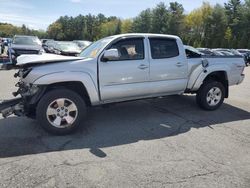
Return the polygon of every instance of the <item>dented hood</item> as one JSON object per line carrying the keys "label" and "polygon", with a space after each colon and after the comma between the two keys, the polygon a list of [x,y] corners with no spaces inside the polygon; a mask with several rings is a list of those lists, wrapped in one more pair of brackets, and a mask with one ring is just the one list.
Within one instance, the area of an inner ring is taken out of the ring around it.
{"label": "dented hood", "polygon": [[51,54],[43,53],[45,54],[37,55],[22,55],[17,58],[17,62],[16,65],[19,66],[23,66],[31,64],[43,64],[47,63],[62,62],[69,61],[80,60],[84,58],[82,57],[72,57],[59,55]]}

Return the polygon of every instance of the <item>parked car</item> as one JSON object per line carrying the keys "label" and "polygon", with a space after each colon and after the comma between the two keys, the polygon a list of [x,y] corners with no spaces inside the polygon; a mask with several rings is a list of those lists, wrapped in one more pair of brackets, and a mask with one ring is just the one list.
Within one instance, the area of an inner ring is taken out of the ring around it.
{"label": "parked car", "polygon": [[187,93],[196,94],[197,103],[202,108],[209,111],[218,109],[226,98],[229,96],[229,86],[239,84],[243,81],[244,77],[243,73],[245,66],[243,58],[238,56],[212,58],[198,54],[193,57],[186,54],[183,44],[180,38],[176,36],[155,34],[122,34],[108,37],[95,42],[81,52],[79,57],[58,56],[53,54],[33,55],[19,56],[15,68],[20,70],[14,75],[20,78],[20,82],[16,85],[20,88],[14,94],[14,96],[20,95],[22,97],[3,102],[0,106],[0,110],[4,118],[12,114],[19,115],[24,115],[29,117],[36,118],[43,128],[52,133],[61,135],[70,133],[83,124],[87,112],[87,108],[94,106],[140,99]]}
{"label": "parked car", "polygon": [[54,39],[41,39],[41,41],[42,45],[46,43],[47,41],[52,40]]}
{"label": "parked car", "polygon": [[0,40],[0,55],[3,54],[4,49],[3,48],[3,41],[1,37]]}
{"label": "parked car", "polygon": [[47,40],[43,45],[43,47],[46,53],[55,53],[55,51],[56,41],[52,40]]}
{"label": "parked car", "polygon": [[7,46],[11,43],[12,39],[10,38],[3,38],[4,47],[5,46]]}
{"label": "parked car", "polygon": [[250,50],[248,49],[237,49],[238,52],[242,54],[249,53],[250,53]]}
{"label": "parked car", "polygon": [[57,41],[55,44],[54,53],[59,55],[72,56],[78,56],[80,54],[81,50],[77,44],[73,42],[63,41]]}
{"label": "parked car", "polygon": [[214,52],[218,52],[222,54],[224,55],[222,56],[233,56],[235,55],[231,52],[227,51],[221,51],[217,50],[219,51],[215,50],[211,50]]}
{"label": "parked car", "polygon": [[0,54],[3,54],[5,50],[4,39],[2,38],[0,38]]}
{"label": "parked car", "polygon": [[250,50],[248,49],[238,49],[237,51],[243,55],[244,56],[248,66],[249,64],[250,66]]}
{"label": "parked car", "polygon": [[26,54],[40,54],[44,52],[44,50],[42,47],[41,41],[39,40],[37,36],[31,36],[19,35],[15,35],[13,39],[13,41],[10,46],[8,50],[9,50],[9,54],[11,54],[11,59],[15,62],[16,62],[16,58],[21,55]]}
{"label": "parked car", "polygon": [[81,50],[82,50],[89,46],[92,42],[88,41],[80,40],[74,40],[73,42],[77,44]]}
{"label": "parked car", "polygon": [[213,49],[213,51],[215,51],[223,53],[226,55],[240,56],[243,57],[242,54],[240,54],[237,50],[233,49],[227,49],[219,48],[217,49]]}
{"label": "parked car", "polygon": [[50,40],[55,41],[52,39],[41,39],[42,47],[44,48],[45,47],[45,43],[48,41],[52,41]]}
{"label": "parked car", "polygon": [[224,56],[224,54],[218,51],[212,51],[211,49],[205,48],[197,48],[198,51],[206,55],[211,56]]}
{"label": "parked car", "polygon": [[247,57],[242,54],[238,51],[234,49],[213,49],[222,53],[226,56],[238,56],[244,58],[245,64],[247,66],[248,66],[248,62]]}

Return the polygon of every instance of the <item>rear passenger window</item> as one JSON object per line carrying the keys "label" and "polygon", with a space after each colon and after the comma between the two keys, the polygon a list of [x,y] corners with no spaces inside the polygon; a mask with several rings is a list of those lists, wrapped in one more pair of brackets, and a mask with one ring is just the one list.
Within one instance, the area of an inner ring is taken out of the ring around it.
{"label": "rear passenger window", "polygon": [[177,41],[173,39],[155,38],[151,38],[150,41],[151,51],[151,55],[153,59],[157,59],[170,58],[175,57],[179,55],[179,51],[178,46],[176,42]]}

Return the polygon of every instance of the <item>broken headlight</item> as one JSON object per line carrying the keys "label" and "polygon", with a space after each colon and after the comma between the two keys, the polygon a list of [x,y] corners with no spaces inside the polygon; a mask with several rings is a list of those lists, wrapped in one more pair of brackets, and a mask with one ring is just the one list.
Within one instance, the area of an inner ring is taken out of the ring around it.
{"label": "broken headlight", "polygon": [[22,78],[26,78],[28,75],[32,70],[32,68],[25,68],[27,69],[22,69],[20,70],[16,73],[14,75],[15,78],[19,77]]}

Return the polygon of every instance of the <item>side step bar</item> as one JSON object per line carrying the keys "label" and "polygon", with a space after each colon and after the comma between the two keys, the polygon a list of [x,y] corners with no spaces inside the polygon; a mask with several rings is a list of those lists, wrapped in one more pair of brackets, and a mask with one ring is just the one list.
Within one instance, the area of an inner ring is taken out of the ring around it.
{"label": "side step bar", "polygon": [[8,100],[2,101],[0,101],[0,112],[5,119],[7,117],[18,111],[22,111],[22,105],[19,104],[22,102],[22,98],[17,98],[15,99]]}

